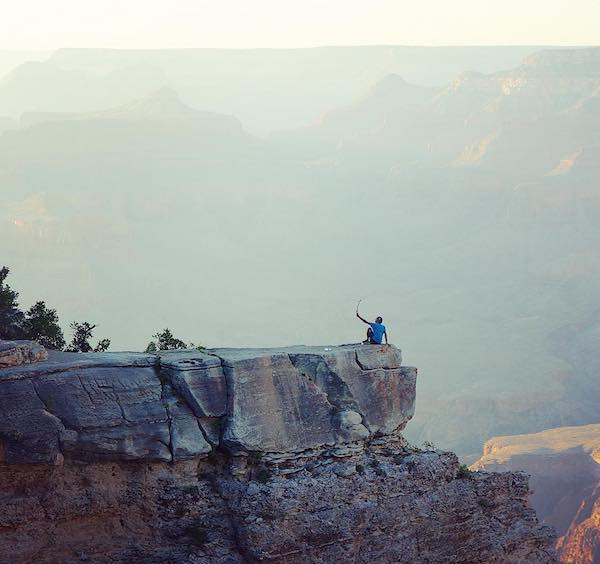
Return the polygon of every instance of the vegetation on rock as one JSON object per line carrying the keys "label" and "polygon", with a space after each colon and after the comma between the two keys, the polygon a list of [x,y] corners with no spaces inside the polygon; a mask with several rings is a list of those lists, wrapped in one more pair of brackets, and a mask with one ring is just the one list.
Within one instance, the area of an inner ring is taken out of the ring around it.
{"label": "vegetation on rock", "polygon": [[89,341],[93,336],[93,330],[97,327],[87,322],[73,322],[70,326],[73,333],[72,340],[70,344],[65,350],[69,352],[104,352],[110,347],[110,339],[103,339],[99,341],[96,347],[92,347]]}
{"label": "vegetation on rock", "polygon": [[59,319],[55,309],[51,309],[47,307],[44,301],[37,301],[26,313],[26,318],[24,326],[27,337],[29,339],[38,341],[42,345],[47,348],[57,350],[62,350],[66,345],[63,333],[59,323]]}
{"label": "vegetation on rock", "polygon": [[19,294],[10,287],[6,282],[10,269],[4,265],[0,270],[0,339],[18,339],[35,340],[46,348],[71,352],[104,352],[110,347],[110,339],[101,339],[94,348],[89,342],[96,326],[88,322],[75,322],[70,325],[73,335],[70,343],[67,347],[64,335],[59,323],[59,317],[55,309],[48,308],[45,301],[38,301],[24,313],[19,307],[18,298]]}
{"label": "vegetation on rock", "polygon": [[[150,341],[146,348],[146,352],[154,352],[160,350],[175,350],[188,348],[188,345],[182,340],[175,337],[169,328],[165,328],[165,329],[156,333],[151,337],[155,340]],[[190,348],[194,348],[192,344],[190,344]]]}
{"label": "vegetation on rock", "polygon": [[10,270],[5,266],[0,269],[0,338],[9,340],[14,339],[24,338],[23,330],[24,314],[19,308],[17,299],[19,294],[15,291],[5,282]]}

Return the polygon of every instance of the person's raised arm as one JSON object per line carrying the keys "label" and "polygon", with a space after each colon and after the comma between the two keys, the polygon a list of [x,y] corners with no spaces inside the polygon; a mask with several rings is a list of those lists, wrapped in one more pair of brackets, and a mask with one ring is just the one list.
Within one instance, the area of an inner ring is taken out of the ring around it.
{"label": "person's raised arm", "polygon": [[356,316],[363,322],[370,325],[370,322],[365,319],[361,316],[360,315],[357,310],[356,315]]}

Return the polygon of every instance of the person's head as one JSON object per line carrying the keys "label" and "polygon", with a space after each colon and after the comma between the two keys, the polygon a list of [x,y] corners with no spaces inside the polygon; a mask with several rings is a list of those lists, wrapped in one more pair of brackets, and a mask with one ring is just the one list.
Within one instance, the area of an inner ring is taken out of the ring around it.
{"label": "person's head", "polygon": [[382,317],[380,316],[379,315],[376,319],[376,323],[381,324],[383,321]]}

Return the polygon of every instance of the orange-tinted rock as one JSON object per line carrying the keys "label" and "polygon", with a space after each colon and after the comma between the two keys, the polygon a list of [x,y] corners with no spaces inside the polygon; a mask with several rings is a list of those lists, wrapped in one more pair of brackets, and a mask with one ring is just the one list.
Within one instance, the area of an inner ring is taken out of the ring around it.
{"label": "orange-tinted rock", "polygon": [[560,536],[557,545],[560,561],[575,564],[597,564],[600,560],[600,424],[573,427],[561,427],[533,434],[491,438],[484,447],[484,455],[471,467],[476,469],[495,470],[523,470],[531,474],[532,503],[543,522],[553,525]]}

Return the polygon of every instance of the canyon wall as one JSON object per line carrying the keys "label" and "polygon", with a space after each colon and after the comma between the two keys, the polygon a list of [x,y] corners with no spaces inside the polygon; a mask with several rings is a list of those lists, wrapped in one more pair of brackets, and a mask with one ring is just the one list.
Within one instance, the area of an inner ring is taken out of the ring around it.
{"label": "canyon wall", "polygon": [[525,474],[472,472],[460,467],[454,453],[410,447],[400,433],[414,414],[417,370],[401,366],[401,352],[393,346],[354,345],[337,347],[293,347],[282,349],[238,349],[192,350],[152,354],[118,353],[23,355],[18,363],[0,370],[0,498],[4,510],[0,516],[0,562],[194,562],[554,562],[552,529],[538,524],[534,510],[528,506],[528,482]]}
{"label": "canyon wall", "polygon": [[531,475],[532,503],[542,521],[555,527],[559,535],[557,546],[560,561],[571,564],[600,564],[600,424],[570,427],[561,427],[532,434],[491,438],[485,445],[483,456],[471,468],[498,471],[525,471]]}

